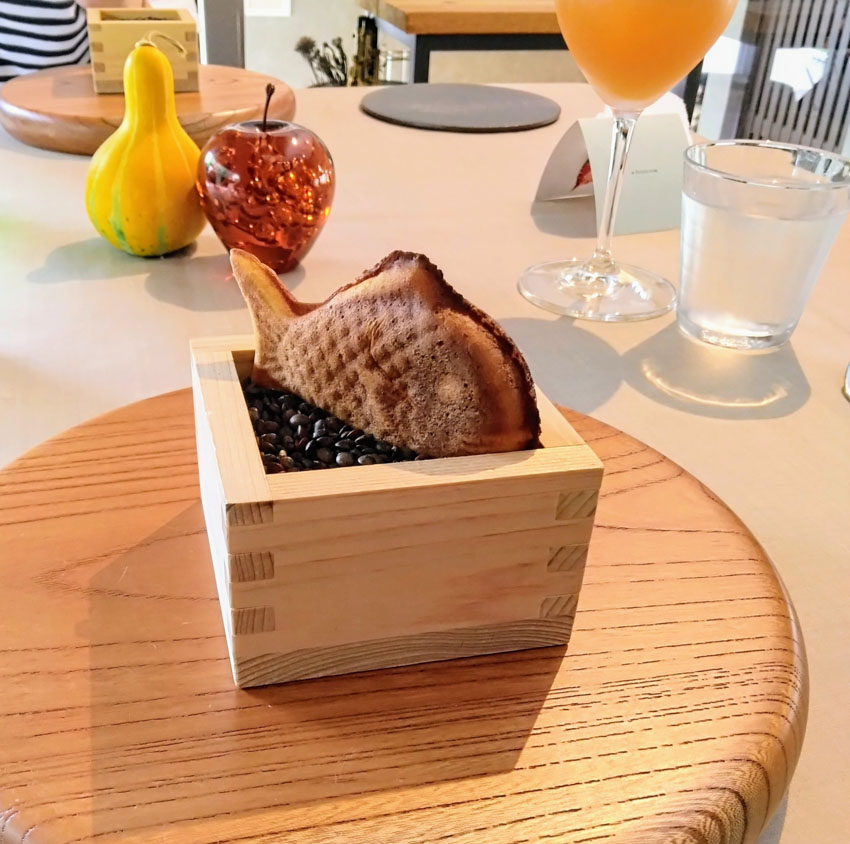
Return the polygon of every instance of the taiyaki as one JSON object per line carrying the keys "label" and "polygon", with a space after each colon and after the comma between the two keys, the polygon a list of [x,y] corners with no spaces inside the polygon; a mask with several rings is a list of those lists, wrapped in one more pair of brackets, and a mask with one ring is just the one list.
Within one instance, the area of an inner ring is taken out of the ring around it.
{"label": "taiyaki", "polygon": [[318,305],[298,301],[270,269],[244,250],[231,250],[233,272],[248,305],[257,338],[252,380],[259,385],[296,392],[309,402],[379,438],[431,458],[521,450],[539,445],[540,421],[532,379],[523,356],[502,328],[491,318],[463,298],[444,280],[442,272],[422,254],[395,251]]}

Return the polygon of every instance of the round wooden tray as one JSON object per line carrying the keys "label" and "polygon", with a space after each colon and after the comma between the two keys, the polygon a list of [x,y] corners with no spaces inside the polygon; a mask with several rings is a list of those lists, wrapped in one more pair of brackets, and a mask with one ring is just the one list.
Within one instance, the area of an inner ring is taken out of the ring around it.
{"label": "round wooden tray", "polygon": [[805,655],[793,610],[764,552],[731,512],[682,469],[634,439],[578,413],[567,416],[605,462],[606,476],[571,645],[244,690],[233,687],[199,498],[191,394],[187,390],[144,401],[79,426],[33,450],[0,473],[0,563],[2,567],[0,669],[2,677],[0,838],[31,843],[103,840],[178,842],[244,841],[493,844],[528,841],[732,844],[755,841],[791,778],[804,732],[807,692]]}
{"label": "round wooden tray", "polygon": [[[94,92],[90,65],[49,69],[19,77],[0,86],[0,124],[14,137],[26,144],[56,151],[91,155],[122,121],[124,113],[124,94],[98,94]],[[176,93],[178,115],[182,125],[200,147],[219,129],[232,123],[261,117],[265,100],[265,87],[268,82],[275,83],[276,89],[269,116],[284,120],[292,119],[295,111],[295,96],[284,82],[265,75],[237,68],[202,64],[199,68],[199,92]]]}

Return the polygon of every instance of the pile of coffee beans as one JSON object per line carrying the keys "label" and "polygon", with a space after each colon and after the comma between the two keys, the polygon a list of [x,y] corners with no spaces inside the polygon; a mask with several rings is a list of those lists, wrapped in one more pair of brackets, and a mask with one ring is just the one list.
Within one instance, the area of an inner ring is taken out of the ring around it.
{"label": "pile of coffee beans", "polygon": [[414,451],[394,446],[350,425],[305,401],[295,394],[264,388],[247,381],[243,383],[243,391],[266,474],[407,461],[421,459]]}

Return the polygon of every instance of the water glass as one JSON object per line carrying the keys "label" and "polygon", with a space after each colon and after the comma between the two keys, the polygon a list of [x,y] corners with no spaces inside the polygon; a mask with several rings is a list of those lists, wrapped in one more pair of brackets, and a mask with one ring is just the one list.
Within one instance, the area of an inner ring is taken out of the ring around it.
{"label": "water glass", "polygon": [[686,334],[706,342],[736,349],[764,349],[782,344],[790,338],[850,207],[850,161],[830,152],[780,142],[732,140],[694,145],[685,152],[680,275],[677,311],[678,325]]}

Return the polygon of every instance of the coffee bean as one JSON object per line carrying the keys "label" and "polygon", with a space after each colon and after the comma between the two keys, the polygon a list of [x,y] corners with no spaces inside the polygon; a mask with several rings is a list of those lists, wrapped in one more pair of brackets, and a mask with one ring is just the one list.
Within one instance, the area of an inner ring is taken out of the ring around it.
{"label": "coffee bean", "polygon": [[422,459],[409,449],[393,446],[305,401],[294,394],[260,387],[247,380],[241,384],[246,404],[265,471],[270,474],[308,470],[322,470],[339,466],[366,465]]}

